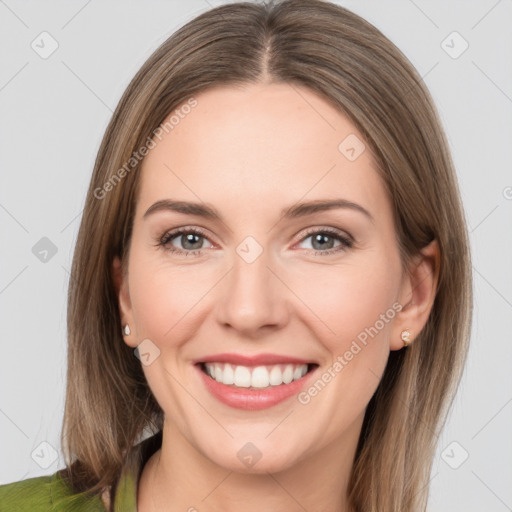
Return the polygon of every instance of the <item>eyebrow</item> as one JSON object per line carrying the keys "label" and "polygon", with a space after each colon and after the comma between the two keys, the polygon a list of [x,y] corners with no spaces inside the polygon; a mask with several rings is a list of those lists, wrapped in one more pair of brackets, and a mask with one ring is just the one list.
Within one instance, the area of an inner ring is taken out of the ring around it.
{"label": "eyebrow", "polygon": [[[375,220],[369,211],[360,205],[351,201],[344,199],[336,199],[334,200],[317,200],[299,203],[293,205],[285,208],[281,212],[281,218],[290,219],[298,218],[320,212],[335,209],[351,209],[359,212],[363,214],[374,224]],[[171,211],[179,213],[193,215],[219,221],[224,222],[221,214],[212,206],[206,203],[201,203],[164,199],[156,202],[150,206],[143,216],[144,219],[157,212],[164,211]]]}

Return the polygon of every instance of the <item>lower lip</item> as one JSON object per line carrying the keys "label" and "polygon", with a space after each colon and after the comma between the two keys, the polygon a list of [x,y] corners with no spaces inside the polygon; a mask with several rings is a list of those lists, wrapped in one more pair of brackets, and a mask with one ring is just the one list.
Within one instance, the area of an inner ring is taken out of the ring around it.
{"label": "lower lip", "polygon": [[250,410],[262,410],[273,406],[299,393],[309,380],[312,374],[316,371],[317,367],[315,367],[301,378],[288,384],[283,384],[260,389],[254,389],[230,386],[218,382],[203,371],[200,364],[195,366],[207,388],[213,396],[226,405],[239,409]]}

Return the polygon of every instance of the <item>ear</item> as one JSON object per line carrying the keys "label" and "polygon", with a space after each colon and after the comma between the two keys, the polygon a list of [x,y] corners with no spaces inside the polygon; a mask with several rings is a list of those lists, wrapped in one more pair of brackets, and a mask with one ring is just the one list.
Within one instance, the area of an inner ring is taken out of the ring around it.
{"label": "ear", "polygon": [[440,265],[440,254],[438,242],[434,239],[415,256],[402,280],[399,299],[402,308],[397,315],[392,331],[390,350],[397,350],[405,347],[401,337],[402,330],[410,330],[410,343],[413,343],[427,322],[436,296]]}
{"label": "ear", "polygon": [[[132,308],[129,294],[128,279],[128,273],[123,271],[122,265],[120,259],[116,256],[113,261],[112,276],[117,297],[121,320],[121,324],[120,328],[122,331],[124,340],[127,345],[131,347],[137,347],[137,339],[135,325],[133,318]],[[128,335],[124,334],[124,328],[127,323],[129,326],[132,333]]]}

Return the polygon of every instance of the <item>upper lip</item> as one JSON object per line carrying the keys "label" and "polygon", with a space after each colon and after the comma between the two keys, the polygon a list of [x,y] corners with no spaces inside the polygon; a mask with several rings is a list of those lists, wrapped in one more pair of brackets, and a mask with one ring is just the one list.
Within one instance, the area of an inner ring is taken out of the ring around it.
{"label": "upper lip", "polygon": [[284,364],[317,364],[313,361],[300,358],[277,354],[264,353],[250,356],[232,353],[221,353],[203,357],[194,361],[194,364],[210,362],[222,362],[244,366],[250,366]]}

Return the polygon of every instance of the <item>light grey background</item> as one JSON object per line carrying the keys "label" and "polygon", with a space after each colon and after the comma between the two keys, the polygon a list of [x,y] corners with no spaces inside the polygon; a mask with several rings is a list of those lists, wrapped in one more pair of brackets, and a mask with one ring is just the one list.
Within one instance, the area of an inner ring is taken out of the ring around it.
{"label": "light grey background", "polygon": [[[0,484],[51,473],[64,466],[59,441],[63,407],[66,360],[66,292],[73,250],[86,191],[101,137],[117,101],[133,75],[155,48],[175,30],[196,15],[223,1],[40,1],[0,0],[0,220],[1,252],[0,281],[1,340],[0,407]],[[441,437],[432,474],[430,512],[499,512],[512,509],[512,376],[511,368],[512,290],[512,58],[512,0],[451,1],[393,0],[338,1],[371,22],[400,47],[420,72],[436,101],[453,151],[470,230],[474,264],[475,314],[469,363],[452,412]],[[31,250],[42,237],[50,238],[58,252],[43,263]],[[51,50],[52,38],[59,44],[57,50],[45,60],[31,47],[32,42],[39,52]],[[453,59],[466,42],[470,45],[464,53]],[[39,35],[46,30],[52,37]]]}

